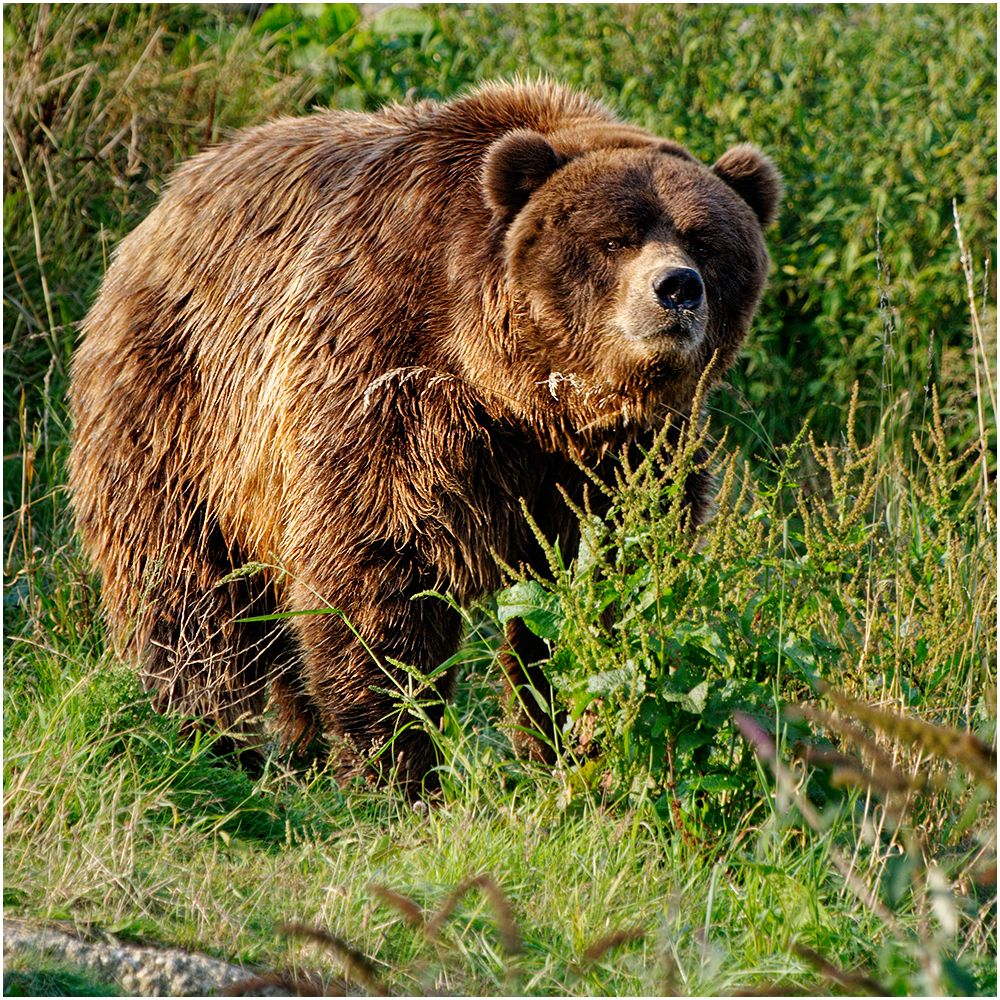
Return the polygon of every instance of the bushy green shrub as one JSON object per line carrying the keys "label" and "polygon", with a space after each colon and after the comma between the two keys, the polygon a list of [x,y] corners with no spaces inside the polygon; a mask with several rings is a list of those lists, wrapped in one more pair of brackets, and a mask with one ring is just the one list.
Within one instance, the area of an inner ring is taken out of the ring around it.
{"label": "bushy green shrub", "polygon": [[[584,539],[575,560],[546,543],[551,579],[519,580],[498,598],[499,619],[519,616],[555,649],[551,671],[578,731],[603,754],[589,769],[607,790],[652,790],[664,809],[711,810],[716,825],[745,809],[757,790],[757,769],[732,729],[734,711],[756,714],[778,735],[789,728],[781,707],[813,692],[824,679],[878,702],[889,694],[906,706],[925,711],[965,701],[988,726],[991,693],[980,690],[982,658],[995,661],[995,569],[990,513],[995,498],[976,449],[952,455],[936,404],[930,424],[907,450],[894,445],[887,433],[861,444],[855,432],[856,390],[846,419],[843,444],[791,443],[766,480],[717,449],[714,461],[721,484],[714,518],[696,531],[689,530],[681,487],[706,440],[697,412],[672,449],[665,435],[637,467],[623,466],[607,517],[579,509]],[[793,725],[789,738],[806,734]]]}

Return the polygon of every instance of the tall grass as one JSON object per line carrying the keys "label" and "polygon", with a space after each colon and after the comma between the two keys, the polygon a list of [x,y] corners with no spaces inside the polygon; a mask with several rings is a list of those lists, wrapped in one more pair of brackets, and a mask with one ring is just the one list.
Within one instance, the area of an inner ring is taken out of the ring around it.
{"label": "tall grass", "polygon": [[[405,992],[712,993],[838,990],[995,994],[995,707],[996,703],[995,10],[983,7],[785,9],[594,5],[396,9],[365,21],[351,4],[298,10],[275,4],[259,22],[215,7],[5,6],[4,836],[6,912],[91,925],[131,938],[197,947],[252,962],[285,986],[354,983]],[[276,758],[255,778],[150,708],[131,670],[105,650],[96,585],[73,540],[62,482],[68,435],[64,397],[73,337],[116,243],[152,205],[172,164],[237,127],[322,102],[364,108],[407,94],[446,97],[477,79],[529,68],[587,87],[634,119],[712,159],[730,142],[756,140],[781,162],[789,184],[771,288],[740,367],[671,448],[666,437],[622,476],[606,518],[582,508],[584,543],[578,554],[550,550],[550,577],[520,580],[468,615],[470,639],[458,658],[459,692],[438,734],[446,760],[440,801],[417,811],[390,793],[337,786],[321,765],[293,774]],[[552,675],[571,718],[560,766],[549,772],[514,760],[500,716],[495,660],[499,624],[516,610],[553,647]],[[715,518],[692,535],[676,487],[706,443],[720,490]]]}

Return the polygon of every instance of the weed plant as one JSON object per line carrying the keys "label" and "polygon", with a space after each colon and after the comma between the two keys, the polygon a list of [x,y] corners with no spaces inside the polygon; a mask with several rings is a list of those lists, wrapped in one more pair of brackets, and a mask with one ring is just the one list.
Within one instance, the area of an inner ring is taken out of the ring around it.
{"label": "weed plant", "polygon": [[[876,703],[892,702],[948,718],[945,706],[959,708],[991,738],[996,678],[991,665],[996,614],[991,491],[985,495],[978,445],[955,456],[948,447],[936,391],[932,391],[928,424],[908,455],[894,448],[890,434],[861,445],[854,431],[858,395],[854,388],[842,443],[820,445],[812,434],[789,445],[764,483],[719,445],[709,459],[699,459],[707,439],[698,404],[675,449],[666,449],[667,433],[634,469],[623,465],[606,519],[579,509],[585,540],[572,561],[546,543],[551,579],[520,580],[498,598],[499,620],[517,616],[553,646],[552,672],[585,738],[610,749],[614,787],[652,781],[660,809],[699,807],[704,820],[723,825],[727,806],[756,795],[756,777],[740,763],[745,751],[733,740],[732,715],[806,695],[825,677]],[[680,484],[697,463],[719,466],[716,516],[696,531],[690,530]],[[706,792],[719,793],[721,810],[705,814]]]}
{"label": "weed plant", "polygon": [[[4,7],[4,613],[4,911],[242,959],[290,990],[353,985],[374,992],[534,993],[996,992],[996,796],[995,9],[985,6],[796,8],[562,5],[399,7],[365,19],[355,5],[272,5],[259,20],[208,5]],[[789,185],[771,285],[741,364],[668,449],[666,435],[643,460],[622,469],[605,518],[583,505],[580,552],[549,550],[550,577],[521,578],[469,616],[470,639],[458,657],[458,698],[445,712],[441,800],[416,810],[389,791],[338,787],[322,766],[291,773],[277,757],[255,778],[216,751],[215,736],[185,737],[179,720],[154,714],[133,673],[104,647],[97,587],[73,540],[63,484],[68,431],[64,399],[74,335],[118,240],[150,209],[174,163],[241,126],[322,103],[363,109],[404,97],[447,97],[482,78],[540,72],[591,91],[633,119],[713,160],[731,142],[754,140],[779,160]],[[499,625],[516,613],[553,646],[552,674],[571,719],[559,768],[547,772],[513,760],[500,715],[495,660]],[[702,445],[720,489],[714,519],[693,531],[676,488]],[[35,989],[70,989],[63,970]],[[31,988],[20,971],[8,991]]]}

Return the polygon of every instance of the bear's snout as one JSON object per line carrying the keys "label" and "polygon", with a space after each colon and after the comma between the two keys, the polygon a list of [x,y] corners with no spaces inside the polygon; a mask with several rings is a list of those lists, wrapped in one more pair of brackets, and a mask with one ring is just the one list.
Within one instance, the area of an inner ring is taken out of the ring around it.
{"label": "bear's snout", "polygon": [[694,269],[687,267],[672,267],[660,273],[653,279],[652,286],[654,294],[662,307],[672,311],[683,310],[696,311],[703,301],[704,287],[700,274]]}
{"label": "bear's snout", "polygon": [[707,291],[704,279],[692,260],[677,247],[651,243],[624,269],[621,277],[622,295],[614,312],[613,324],[631,340],[641,342],[646,350],[677,352],[687,356],[696,348],[703,338],[708,320]]}

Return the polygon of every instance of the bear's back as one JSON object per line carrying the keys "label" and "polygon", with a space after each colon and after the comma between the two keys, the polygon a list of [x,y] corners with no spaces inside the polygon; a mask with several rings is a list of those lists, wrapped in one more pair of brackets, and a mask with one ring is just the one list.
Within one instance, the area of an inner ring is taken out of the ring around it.
{"label": "bear's back", "polygon": [[[477,297],[477,283],[498,280],[484,261],[490,216],[481,188],[482,161],[489,145],[514,128],[553,130],[614,122],[599,105],[559,87],[490,85],[456,102],[393,105],[373,114],[328,111],[251,128],[180,166],[155,209],[121,244],[83,329],[83,341],[75,356],[72,393],[75,439],[71,478],[82,525],[104,523],[107,505],[100,494],[109,478],[148,498],[166,489],[194,491],[210,507],[230,514],[235,530],[255,552],[280,547],[280,537],[267,537],[271,526],[281,524],[286,482],[295,477],[294,456],[323,438],[335,449],[352,433],[373,381],[411,366],[454,372],[457,363],[453,337],[476,335],[462,317],[482,310],[455,293],[456,272]],[[275,515],[262,520],[253,511],[272,509]]]}

